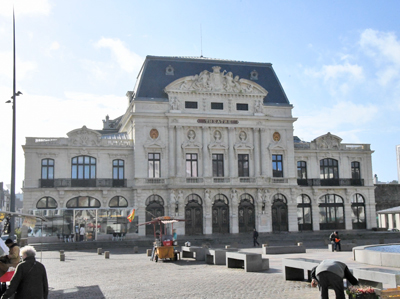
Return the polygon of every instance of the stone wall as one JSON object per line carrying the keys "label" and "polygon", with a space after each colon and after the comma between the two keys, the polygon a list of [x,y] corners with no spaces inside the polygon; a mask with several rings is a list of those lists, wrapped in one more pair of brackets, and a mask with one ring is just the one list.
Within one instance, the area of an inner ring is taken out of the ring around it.
{"label": "stone wall", "polygon": [[378,213],[378,211],[394,207],[400,206],[400,184],[376,184],[375,187],[375,192],[376,210]]}

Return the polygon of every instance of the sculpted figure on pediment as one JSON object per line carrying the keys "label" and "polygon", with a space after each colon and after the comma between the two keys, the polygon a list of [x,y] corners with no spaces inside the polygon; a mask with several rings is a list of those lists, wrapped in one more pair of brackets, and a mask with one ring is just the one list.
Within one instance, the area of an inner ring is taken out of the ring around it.
{"label": "sculpted figure on pediment", "polygon": [[213,135],[214,141],[209,144],[208,146],[209,150],[214,149],[220,149],[227,150],[228,148],[228,147],[222,140],[222,135],[220,131],[219,130],[215,130]]}
{"label": "sculpted figure on pediment", "polygon": [[235,151],[239,149],[242,149],[253,150],[254,147],[251,143],[250,145],[247,135],[248,134],[244,131],[240,131],[238,136],[239,138],[239,142],[235,143],[234,146]]}
{"label": "sculpted figure on pediment", "polygon": [[233,72],[221,71],[221,66],[214,66],[212,72],[205,70],[198,74],[181,78],[169,84],[165,89],[167,93],[171,91],[184,91],[207,92],[218,92],[237,93],[254,94],[261,95],[265,97],[268,93],[262,86],[250,80],[244,79],[240,79],[238,75],[234,76]]}
{"label": "sculpted figure on pediment", "polygon": [[315,143],[318,149],[336,149],[336,150],[340,149],[340,144],[342,140],[340,137],[333,135],[329,132],[328,133],[317,138],[312,141],[312,143]]}
{"label": "sculpted figure on pediment", "polygon": [[193,131],[192,129],[188,131],[187,136],[188,140],[186,141],[182,144],[182,148],[202,148],[202,144],[200,142],[196,142],[195,137],[196,139],[196,134],[194,130]]}
{"label": "sculpted figure on pediment", "polygon": [[99,146],[101,142],[101,134],[93,130],[89,129],[85,126],[84,126],[80,129],[76,129],[66,134],[69,138],[69,145],[74,146]]}
{"label": "sculpted figure on pediment", "polygon": [[180,110],[180,102],[177,97],[173,97],[170,102],[171,111],[172,110]]}

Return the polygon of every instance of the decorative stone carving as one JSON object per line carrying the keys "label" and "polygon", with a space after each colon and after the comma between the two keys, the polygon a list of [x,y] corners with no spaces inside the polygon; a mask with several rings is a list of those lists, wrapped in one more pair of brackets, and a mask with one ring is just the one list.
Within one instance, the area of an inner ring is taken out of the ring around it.
{"label": "decorative stone carving", "polygon": [[339,150],[340,148],[340,144],[342,140],[340,137],[333,135],[329,132],[328,133],[317,138],[310,142],[316,144],[316,147],[319,149],[324,149]]}
{"label": "decorative stone carving", "polygon": [[214,141],[209,144],[208,147],[208,148],[211,154],[211,150],[216,149],[222,149],[225,151],[227,151],[228,147],[229,146],[222,141],[222,135],[221,133],[218,129],[214,131],[213,135]]}
{"label": "decorative stone carving", "polygon": [[70,146],[99,146],[101,141],[101,134],[93,130],[89,129],[85,126],[84,126],[80,129],[76,129],[66,134],[69,138],[68,142]]}
{"label": "decorative stone carving", "polygon": [[157,139],[159,135],[159,133],[157,129],[151,129],[149,134],[150,136],[150,138],[155,139]]}
{"label": "decorative stone carving", "polygon": [[263,104],[261,100],[256,100],[254,106],[254,111],[255,115],[263,115]]}
{"label": "decorative stone carving", "polygon": [[244,129],[243,130],[239,132],[238,136],[239,142],[238,142],[234,144],[235,155],[237,154],[237,150],[249,150],[252,156],[252,151],[254,147],[254,146],[249,143],[248,136]]}
{"label": "decorative stone carving", "polygon": [[180,102],[178,98],[176,97],[172,97],[170,100],[170,106],[171,110],[174,110],[179,111],[180,109]]}
{"label": "decorative stone carving", "polygon": [[196,142],[195,137],[196,139],[196,134],[194,130],[192,129],[191,129],[187,132],[187,136],[188,140],[183,143],[182,146],[183,149],[190,148],[194,149],[198,149],[202,148],[202,144],[200,142]]}
{"label": "decorative stone carving", "polygon": [[174,75],[174,68],[170,65],[167,67],[166,68],[165,75]]}
{"label": "decorative stone carving", "polygon": [[168,85],[165,89],[166,93],[173,91],[208,92],[240,93],[245,94],[260,95],[265,97],[268,93],[265,89],[256,83],[246,79],[239,79],[239,76],[234,76],[232,72],[228,72],[225,70],[221,73],[221,66],[214,66],[212,72],[205,70],[197,75],[184,77],[177,80]]}
{"label": "decorative stone carving", "polygon": [[258,80],[258,72],[256,70],[252,70],[254,71],[250,72],[250,80]]}
{"label": "decorative stone carving", "polygon": [[146,141],[144,142],[143,146],[145,150],[146,159],[147,159],[148,153],[152,151],[160,151],[162,156],[163,156],[166,146],[159,136],[156,136],[158,137],[154,139],[151,137],[155,137],[155,135],[151,136],[151,134],[149,134]]}

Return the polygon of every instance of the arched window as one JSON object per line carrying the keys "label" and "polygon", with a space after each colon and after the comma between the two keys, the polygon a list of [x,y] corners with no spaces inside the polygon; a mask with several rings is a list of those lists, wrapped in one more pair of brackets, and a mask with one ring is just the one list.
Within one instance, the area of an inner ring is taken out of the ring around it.
{"label": "arched window", "polygon": [[333,194],[329,194],[322,196],[319,200],[320,226],[320,230],[328,230],[341,229],[345,229],[344,214],[344,207],[343,200],[340,196]]}
{"label": "arched window", "polygon": [[306,195],[302,194],[297,197],[297,211],[298,227],[299,231],[310,230],[312,230],[312,215],[311,202],[310,198]]}
{"label": "arched window", "polygon": [[69,208],[100,208],[101,205],[99,200],[96,199],[92,197],[86,196],[79,196],[74,198],[73,198],[68,201],[66,207]]}
{"label": "arched window", "polygon": [[96,158],[88,156],[78,156],[72,158],[71,165],[71,171],[72,187],[96,187]]}
{"label": "arched window", "polygon": [[366,227],[365,203],[365,201],[362,195],[360,194],[354,194],[352,198],[351,204],[352,214],[352,225],[353,229],[365,229]]}
{"label": "arched window", "polygon": [[124,197],[120,196],[115,196],[110,200],[109,205],[109,207],[126,207],[128,206],[128,202]]}
{"label": "arched window", "polygon": [[338,161],[334,159],[328,158],[320,160],[320,172],[321,186],[339,186],[339,178]]}
{"label": "arched window", "polygon": [[42,197],[37,203],[36,208],[39,209],[55,209],[58,207],[57,203],[54,198],[50,197]]}

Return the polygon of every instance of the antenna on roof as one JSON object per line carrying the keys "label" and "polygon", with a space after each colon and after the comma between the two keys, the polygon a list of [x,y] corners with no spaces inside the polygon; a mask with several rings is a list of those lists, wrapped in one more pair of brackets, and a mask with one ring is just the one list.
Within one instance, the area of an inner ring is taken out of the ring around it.
{"label": "antenna on roof", "polygon": [[201,44],[201,56],[199,57],[203,57],[202,52],[202,24],[200,24],[200,30]]}

